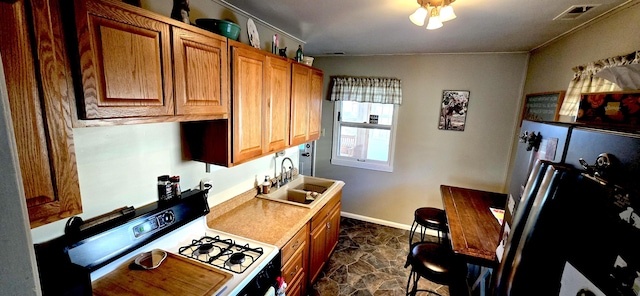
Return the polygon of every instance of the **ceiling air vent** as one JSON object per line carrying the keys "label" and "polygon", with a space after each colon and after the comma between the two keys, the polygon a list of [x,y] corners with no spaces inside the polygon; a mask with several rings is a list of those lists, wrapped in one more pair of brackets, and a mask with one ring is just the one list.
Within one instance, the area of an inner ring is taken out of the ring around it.
{"label": "ceiling air vent", "polygon": [[578,18],[583,15],[590,10],[600,5],[598,4],[586,4],[584,5],[574,5],[570,7],[559,15],[554,18],[553,20],[574,20]]}

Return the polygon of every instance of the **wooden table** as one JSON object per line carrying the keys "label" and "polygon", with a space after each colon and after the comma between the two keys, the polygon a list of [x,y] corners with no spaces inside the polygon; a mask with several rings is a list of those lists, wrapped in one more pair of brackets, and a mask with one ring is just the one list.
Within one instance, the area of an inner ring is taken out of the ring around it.
{"label": "wooden table", "polygon": [[498,265],[496,251],[501,235],[501,226],[491,212],[490,207],[504,209],[507,195],[499,193],[441,185],[441,193],[448,222],[450,241],[454,252],[464,257],[467,263],[480,266],[480,270],[471,289],[475,290],[479,287],[481,296],[485,296],[485,283],[490,277],[492,269]]}
{"label": "wooden table", "polygon": [[445,185],[441,185],[441,191],[444,208],[447,217],[451,244],[454,252],[465,257],[469,263],[489,267],[493,267],[497,265],[496,248],[498,245],[501,233],[501,226],[497,220],[490,211],[490,207],[504,209],[507,195],[506,194],[449,186]]}
{"label": "wooden table", "polygon": [[504,205],[507,200],[507,195],[502,193],[490,192],[444,185],[440,185],[440,190],[449,228],[449,238],[454,252],[464,257],[468,263],[480,266],[480,272],[471,289],[474,290],[480,286],[480,296],[485,296],[485,283],[491,274],[491,269],[497,266],[496,248],[500,240],[501,225],[491,212],[490,208],[504,209]]}

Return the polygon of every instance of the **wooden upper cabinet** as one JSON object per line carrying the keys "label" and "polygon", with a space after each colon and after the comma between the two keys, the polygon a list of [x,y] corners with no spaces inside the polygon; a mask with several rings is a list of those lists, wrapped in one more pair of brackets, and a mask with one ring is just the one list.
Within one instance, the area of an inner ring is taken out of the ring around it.
{"label": "wooden upper cabinet", "polygon": [[174,27],[173,34],[176,115],[200,115],[227,114],[229,108],[227,91],[227,48],[226,39],[209,37],[183,29]]}
{"label": "wooden upper cabinet", "polygon": [[[64,47],[59,3],[55,0],[49,1],[33,1],[29,6],[31,12],[27,14],[23,0],[10,3],[0,1],[0,46],[19,163],[31,228],[39,226],[81,213],[82,209],[76,164],[70,110],[70,103],[73,99],[72,82]],[[33,28],[33,36],[27,28]]]}
{"label": "wooden upper cabinet", "polygon": [[232,93],[233,109],[232,114],[233,118],[232,133],[233,131],[232,160],[233,164],[262,155],[264,151],[265,143],[263,139],[264,126],[263,115],[264,109],[265,86],[263,73],[265,68],[266,56],[259,52],[241,47],[231,47],[232,55]]}
{"label": "wooden upper cabinet", "polygon": [[292,76],[291,115],[291,146],[298,145],[307,142],[319,139],[320,136],[321,126],[322,93],[323,83],[323,72],[317,69],[308,67],[300,64],[293,64]]}
{"label": "wooden upper cabinet", "polygon": [[312,70],[311,80],[309,116],[308,141],[312,141],[320,139],[321,127],[322,105],[323,78],[323,72],[317,69]]}
{"label": "wooden upper cabinet", "polygon": [[290,145],[293,146],[307,142],[308,136],[310,97],[310,85],[311,69],[299,64],[293,64],[292,71],[292,83],[291,106],[291,138]]}
{"label": "wooden upper cabinet", "polygon": [[266,106],[265,110],[266,118],[266,131],[267,153],[280,151],[286,148],[289,144],[290,108],[291,78],[291,64],[289,61],[269,56],[267,59],[267,64],[265,76],[266,84]]}
{"label": "wooden upper cabinet", "polygon": [[80,110],[80,117],[86,119],[131,117],[174,115],[173,94],[173,79],[171,63],[171,46],[170,25],[102,1],[76,0],[76,23],[83,94],[84,110]]}

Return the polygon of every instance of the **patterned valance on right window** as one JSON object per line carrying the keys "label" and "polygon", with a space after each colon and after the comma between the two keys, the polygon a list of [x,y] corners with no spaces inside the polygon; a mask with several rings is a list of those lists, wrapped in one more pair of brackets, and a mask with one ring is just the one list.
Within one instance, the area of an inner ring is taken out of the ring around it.
{"label": "patterned valance on right window", "polygon": [[621,87],[614,83],[601,77],[603,73],[617,67],[629,67],[629,70],[635,71],[637,65],[640,61],[640,50],[632,53],[625,55],[608,58],[582,65],[573,68],[574,74],[574,78],[570,83],[560,110],[559,115],[576,116],[578,111],[579,106],[582,93],[620,91]]}
{"label": "patterned valance on right window", "polygon": [[401,80],[394,78],[364,77],[355,77],[342,76],[338,77],[332,77],[331,86],[331,90],[330,101],[352,101],[374,103],[395,104],[400,105],[402,102],[402,97]]}

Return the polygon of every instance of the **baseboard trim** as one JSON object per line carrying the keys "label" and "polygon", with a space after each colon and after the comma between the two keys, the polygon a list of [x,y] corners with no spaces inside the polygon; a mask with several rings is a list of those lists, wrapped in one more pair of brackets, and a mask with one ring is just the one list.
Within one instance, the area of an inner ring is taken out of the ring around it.
{"label": "baseboard trim", "polygon": [[[411,230],[411,225],[408,225],[389,221],[370,217],[351,213],[347,212],[341,211],[341,216],[347,218],[354,219],[358,220],[372,223],[386,226],[406,230]],[[438,232],[434,230],[430,229],[426,229],[425,234],[438,237]]]}

